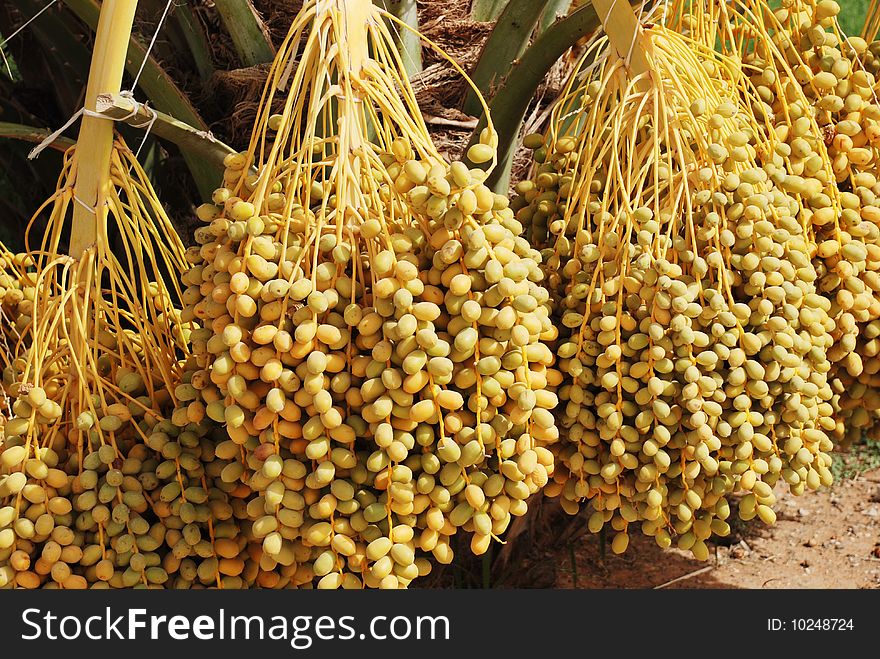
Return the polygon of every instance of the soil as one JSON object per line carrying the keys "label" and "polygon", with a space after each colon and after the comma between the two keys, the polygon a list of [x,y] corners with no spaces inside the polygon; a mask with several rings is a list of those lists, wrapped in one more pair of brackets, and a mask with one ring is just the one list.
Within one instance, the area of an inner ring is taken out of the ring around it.
{"label": "soil", "polygon": [[753,522],[736,525],[731,538],[710,548],[710,559],[705,562],[696,561],[690,553],[678,549],[661,551],[651,538],[632,535],[628,552],[622,556],[612,555],[609,542],[603,559],[598,536],[588,534],[570,543],[532,559],[535,568],[542,565],[555,576],[552,583],[534,584],[562,588],[795,588],[880,588],[880,470],[872,470],[836,485],[831,489],[795,497],[779,488],[778,522],[772,528]]}

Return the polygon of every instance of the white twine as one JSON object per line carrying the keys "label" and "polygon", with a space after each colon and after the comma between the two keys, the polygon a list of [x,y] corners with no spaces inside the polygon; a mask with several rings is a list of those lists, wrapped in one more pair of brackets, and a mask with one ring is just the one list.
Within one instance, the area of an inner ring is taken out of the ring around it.
{"label": "white twine", "polygon": [[80,198],[74,194],[72,197],[75,202],[77,203],[92,215],[97,215],[96,209],[90,206]]}
{"label": "white twine", "polygon": [[645,5],[643,2],[640,6],[639,14],[637,17],[637,21],[636,28],[633,32],[632,40],[629,51],[625,60],[626,65],[629,66],[631,62],[632,55],[634,51],[637,37],[641,28],[645,9]]}
{"label": "white twine", "polygon": [[[418,64],[414,58],[413,58],[408,49],[403,46],[403,32],[410,32],[404,28],[399,28],[396,22],[392,20],[389,20],[385,22],[391,29],[401,47],[401,52],[402,58],[406,59],[409,65],[417,69]],[[393,15],[386,3],[384,9],[389,15]],[[421,37],[420,39],[420,49],[421,47]]]}
{"label": "white twine", "polygon": [[145,55],[138,71],[134,78],[130,91],[133,91],[136,86],[148,60],[166,18],[173,3],[173,0],[168,0],[162,15],[158,23],[155,31],[145,53]]}
{"label": "white twine", "polygon": [[56,141],[61,135],[65,131],[82,116],[88,116],[101,119],[106,119],[108,118],[96,112],[87,109],[83,107],[74,114],[58,129],[49,135],[28,153],[28,159],[34,159],[38,157],[42,151]]}
{"label": "white twine", "polygon": [[98,119],[102,119],[112,121],[120,121],[124,122],[137,115],[142,108],[146,109],[152,114],[152,118],[144,124],[134,127],[138,128],[148,126],[148,131],[156,120],[157,114],[155,111],[145,105],[139,103],[131,97],[130,92],[125,92],[121,94],[130,100],[134,103],[134,107],[126,116],[116,119],[109,117],[90,109],[83,107],[75,113],[58,129],[49,135],[28,153],[28,159],[34,159],[38,157],[40,153],[53,143],[74,123],[82,116],[86,116]]}
{"label": "white twine", "polygon": [[[152,108],[140,104],[127,93],[121,94],[130,99],[134,104],[133,109],[123,117],[115,119],[86,108],[82,108],[77,112],[60,128],[48,136],[27,155],[29,159],[36,159],[41,152],[54,143],[56,139],[80,117],[85,116],[112,121],[126,121],[139,113],[141,107],[151,112],[151,118],[143,124],[134,127],[138,128],[147,126],[146,136],[149,132],[158,115]],[[78,204],[90,213],[96,216],[96,209],[91,206],[74,194],[72,198]]]}
{"label": "white twine", "polygon": [[618,0],[614,0],[611,5],[606,15],[602,21],[603,28],[607,29],[607,22],[613,12],[613,11],[616,6]]}
{"label": "white twine", "polygon": [[149,106],[147,101],[142,104],[138,102],[130,91],[125,91],[119,95],[130,100],[134,105],[134,109],[125,117],[117,121],[125,121],[138,114],[141,109],[149,113],[150,117],[145,122],[138,124],[128,124],[135,128],[139,129],[146,128],[140,144],[134,155],[136,160],[137,159],[146,142],[147,139],[154,125],[158,118],[158,112]]}
{"label": "white twine", "polygon": [[41,9],[23,24],[14,31],[5,39],[0,44],[0,49],[4,46],[16,36],[25,29],[43,13],[55,4],[56,4],[58,0],[51,0],[48,4]]}
{"label": "white twine", "polygon": [[[124,91],[119,94],[133,103],[133,108],[125,117],[115,118],[109,117],[88,108],[84,107],[75,113],[58,129],[49,135],[28,154],[28,159],[35,159],[44,150],[57,140],[61,135],[66,130],[81,117],[85,116],[117,122],[126,122],[143,110],[149,113],[150,119],[140,124],[132,124],[133,128],[146,129],[139,146],[134,155],[138,157],[158,117],[158,113],[149,106],[147,102],[141,103],[134,98],[134,91],[149,59],[162,27],[173,4],[173,0],[168,0],[164,10],[146,50],[140,66],[134,78],[130,89]],[[53,1],[12,34],[9,38],[13,37],[44,11],[58,0]],[[74,195],[75,201],[94,214],[96,210]]]}
{"label": "white twine", "polygon": [[173,4],[173,0],[168,0],[148,46],[138,71],[134,78],[130,89],[121,93],[135,103],[135,113],[142,107],[150,112],[151,116],[150,120],[143,124],[133,127],[138,128],[147,127],[139,145],[134,155],[136,160],[142,150],[158,116],[156,112],[145,103],[141,106],[134,98],[134,91],[143,72],[147,62],[154,47],[163,25]]}
{"label": "white twine", "polygon": [[[41,9],[23,24],[14,31],[0,43],[0,55],[2,55],[2,50],[5,45],[26,28],[42,14],[55,4],[56,4],[58,0],[51,0],[48,4]],[[12,72],[5,55],[3,55],[4,63],[6,64],[10,77],[12,77]]]}
{"label": "white twine", "polygon": [[[134,91],[145,68],[163,25],[175,0],[168,0],[164,10],[146,50],[142,61],[129,90],[124,91],[119,95],[133,102],[133,108],[125,117],[115,118],[109,117],[83,106],[69,118],[60,128],[50,134],[28,153],[28,159],[36,159],[40,153],[52,144],[72,125],[82,116],[105,120],[125,122],[138,114],[142,109],[150,113],[150,118],[142,124],[133,124],[134,129],[146,128],[140,144],[134,155],[137,160],[158,117],[158,113],[146,103],[139,103],[134,97]],[[14,31],[0,43],[0,55],[2,55],[2,48],[12,39],[24,30],[43,13],[56,4],[58,0],[51,0],[50,2]],[[82,207],[92,214],[96,214],[96,210],[74,194],[72,199]]]}

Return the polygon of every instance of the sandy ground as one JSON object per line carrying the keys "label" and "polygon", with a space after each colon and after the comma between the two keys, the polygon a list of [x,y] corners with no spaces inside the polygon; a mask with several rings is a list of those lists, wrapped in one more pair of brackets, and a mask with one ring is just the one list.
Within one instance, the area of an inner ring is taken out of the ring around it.
{"label": "sandy ground", "polygon": [[536,557],[535,564],[554,565],[555,587],[564,588],[880,588],[880,470],[874,470],[834,486],[830,491],[809,493],[799,497],[779,492],[778,520],[774,528],[758,524],[740,525],[726,543],[714,545],[712,557],[706,562],[697,561],[689,553],[678,550],[661,551],[651,539],[634,536],[624,557],[613,555],[609,546],[603,558],[597,537],[588,534],[566,547],[544,553],[545,563]]}

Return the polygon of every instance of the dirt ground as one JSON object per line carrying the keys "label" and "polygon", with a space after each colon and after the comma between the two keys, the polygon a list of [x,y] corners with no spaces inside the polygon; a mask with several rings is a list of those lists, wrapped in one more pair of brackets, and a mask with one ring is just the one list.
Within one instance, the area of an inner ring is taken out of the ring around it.
{"label": "dirt ground", "polygon": [[[809,493],[798,497],[779,491],[778,520],[774,528],[754,523],[738,525],[728,543],[715,545],[709,562],[696,561],[689,553],[678,550],[661,551],[651,538],[632,536],[629,549],[624,556],[613,555],[609,547],[602,558],[598,537],[589,534],[576,540],[572,545],[545,554],[546,563],[554,565],[556,588],[880,588],[880,470],[872,470],[836,485],[830,490]],[[572,571],[572,554],[576,567]]]}

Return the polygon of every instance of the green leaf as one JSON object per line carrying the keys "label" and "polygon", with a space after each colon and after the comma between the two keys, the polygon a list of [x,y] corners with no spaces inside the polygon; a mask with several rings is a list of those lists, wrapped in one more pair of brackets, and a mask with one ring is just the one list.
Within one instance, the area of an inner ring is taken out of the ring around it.
{"label": "green leaf", "polygon": [[[40,143],[50,135],[52,131],[48,129],[44,129],[17,123],[0,122],[0,138],[15,139],[35,143]],[[49,147],[58,151],[63,152],[75,144],[74,140],[63,137],[59,137],[52,142]]]}
{"label": "green leaf", "polygon": [[174,19],[178,24],[187,44],[200,78],[204,82],[208,81],[214,73],[214,67],[209,43],[204,29],[193,9],[190,2],[186,2],[177,6],[174,13]]}
{"label": "green leaf", "polygon": [[[35,61],[41,59],[47,70],[40,71],[40,75],[47,75],[54,82],[49,87],[59,103],[62,109],[72,113],[78,109],[77,105],[80,101],[90,65],[90,53],[80,40],[74,20],[64,13],[45,11],[27,29],[29,35],[33,35],[41,47],[42,52],[24,52],[22,61],[18,62],[23,74],[28,78],[34,69]],[[9,0],[26,17],[34,16],[46,3],[33,0]],[[24,33],[16,38],[25,38]]]}
{"label": "green leaf", "polygon": [[838,19],[841,27],[845,34],[850,35],[859,35],[865,23],[870,3],[870,0],[837,0],[840,7],[840,12]]}
{"label": "green leaf", "polygon": [[[518,144],[518,136],[526,111],[540,84],[554,63],[581,38],[595,31],[600,25],[600,20],[591,4],[585,4],[565,18],[555,23],[530,46],[520,60],[515,64],[489,104],[490,112],[499,139],[498,163],[486,181],[496,192],[507,193],[513,160]],[[469,146],[478,142],[480,132],[486,125],[486,117],[483,116],[471,137]]]}
{"label": "green leaf", "polygon": [[[396,44],[402,59],[406,73],[410,79],[423,70],[421,40],[418,34],[391,22],[390,27],[397,38]],[[377,0],[377,4],[414,30],[418,30],[419,26],[416,0]]]}
{"label": "green leaf", "polygon": [[248,67],[270,62],[274,59],[275,51],[272,45],[267,28],[253,6],[251,0],[214,0],[215,5],[225,26],[231,37],[240,61],[244,67]]}
{"label": "green leaf", "polygon": [[559,19],[567,15],[572,4],[572,0],[549,0],[542,16],[538,28],[538,34],[542,34],[554,23]]}
{"label": "green leaf", "polygon": [[472,0],[470,13],[472,20],[480,22],[490,22],[496,20],[504,9],[509,0]]}
{"label": "green leaf", "polygon": [[[471,78],[485,99],[490,99],[495,85],[507,75],[515,61],[521,56],[527,47],[532,34],[548,4],[548,0],[510,0],[498,20],[484,46]],[[482,111],[482,106],[474,90],[470,89],[462,105],[462,111],[473,116],[479,116]]]}

